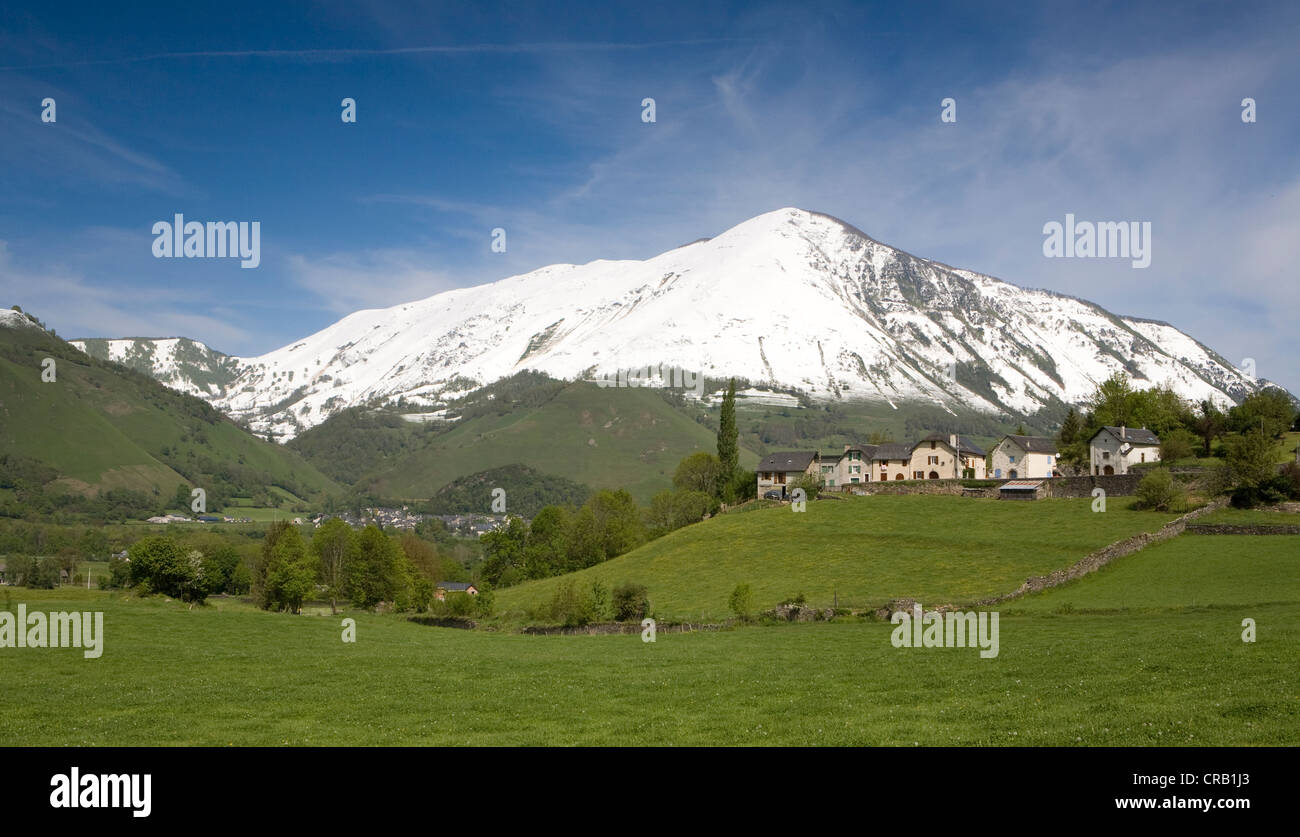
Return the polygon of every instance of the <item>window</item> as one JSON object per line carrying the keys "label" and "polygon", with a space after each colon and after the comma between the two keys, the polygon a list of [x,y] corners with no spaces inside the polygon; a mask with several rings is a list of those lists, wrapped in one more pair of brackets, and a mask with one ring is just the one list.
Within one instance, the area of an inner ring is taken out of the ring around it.
{"label": "window", "polygon": [[1145,453],[1142,453],[1141,456],[1141,462],[1145,462]]}
{"label": "window", "polygon": [[855,483],[853,484],[859,483],[860,479],[857,477],[852,477],[851,479],[851,483]]}
{"label": "window", "polygon": [[1017,458],[1013,455],[1008,458],[1011,463],[1015,463],[1016,459]]}
{"label": "window", "polygon": [[1047,458],[1047,464],[1050,466],[1052,464],[1053,458],[1052,456],[1048,455]]}
{"label": "window", "polygon": [[923,471],[913,471],[913,479],[924,479],[924,475]]}
{"label": "window", "polygon": [[938,465],[938,456],[928,456],[927,459],[927,464],[932,465]]}
{"label": "window", "polygon": [[1110,452],[1108,451],[1103,451],[1102,456],[1103,460],[1108,460],[1110,457]]}
{"label": "window", "polygon": [[936,442],[931,440],[930,445],[930,449],[932,449],[932,450],[936,448]]}

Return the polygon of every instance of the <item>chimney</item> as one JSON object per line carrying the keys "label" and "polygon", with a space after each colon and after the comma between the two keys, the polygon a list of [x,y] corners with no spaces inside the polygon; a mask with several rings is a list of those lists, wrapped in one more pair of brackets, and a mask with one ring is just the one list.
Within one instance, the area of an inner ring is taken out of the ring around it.
{"label": "chimney", "polygon": [[1121,424],[1121,433],[1120,435],[1122,440],[1126,439],[1126,426]]}
{"label": "chimney", "polygon": [[954,451],[959,451],[958,442],[958,437],[955,433],[949,436],[950,444]]}
{"label": "chimney", "polygon": [[846,443],[844,446],[844,451],[847,452],[850,450],[851,445]]}

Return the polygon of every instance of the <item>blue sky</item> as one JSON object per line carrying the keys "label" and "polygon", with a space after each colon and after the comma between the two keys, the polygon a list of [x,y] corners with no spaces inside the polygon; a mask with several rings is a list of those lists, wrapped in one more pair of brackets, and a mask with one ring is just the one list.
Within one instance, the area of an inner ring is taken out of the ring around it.
{"label": "blue sky", "polygon": [[[191,336],[230,354],[256,354],[284,345],[357,309],[388,305],[561,262],[648,257],[783,205],[836,215],[894,247],[1021,284],[1081,296],[1118,313],[1167,320],[1236,362],[1254,357],[1258,373],[1300,393],[1295,347],[1300,302],[1299,7],[1295,4],[694,3],[579,4],[191,3],[134,4],[108,14],[100,4],[6,3],[0,19],[0,302],[32,310],[65,336]],[[181,212],[190,220],[260,220],[262,265],[245,271],[234,260],[153,259],[151,225]],[[1044,259],[1042,226],[1071,212],[1081,219],[1151,221],[1152,266],[1135,271],[1126,260]],[[958,122],[940,123],[940,99],[956,98]],[[357,100],[357,124],[339,121],[343,97]],[[58,122],[41,123],[40,101],[56,99]],[[656,98],[657,122],[642,124],[640,101]],[[507,253],[489,250],[494,227],[507,230]],[[1257,100],[1257,123],[1242,123],[1240,101]]]}

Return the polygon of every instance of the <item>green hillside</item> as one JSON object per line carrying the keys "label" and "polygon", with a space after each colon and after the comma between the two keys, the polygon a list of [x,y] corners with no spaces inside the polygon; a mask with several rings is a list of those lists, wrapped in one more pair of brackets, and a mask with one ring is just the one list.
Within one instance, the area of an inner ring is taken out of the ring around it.
{"label": "green hillside", "polygon": [[1090,500],[1050,500],[1022,503],[944,496],[880,496],[811,501],[803,513],[793,513],[789,505],[723,515],[676,531],[624,555],[569,576],[533,581],[497,592],[498,610],[525,614],[550,599],[557,585],[568,578],[587,588],[598,578],[610,589],[626,580],[647,586],[655,614],[661,618],[719,620],[729,617],[728,596],[738,583],[750,584],[757,609],[767,609],[802,592],[814,606],[875,607],[899,597],[913,597],[926,604],[962,603],[1013,590],[1028,577],[1067,567],[1093,550],[1138,532],[1154,530],[1173,516],[1159,513],[1131,511],[1125,499],[1113,498],[1106,513],[1092,513]]}
{"label": "green hillside", "polygon": [[[681,459],[696,451],[716,451],[716,433],[677,410],[653,389],[605,388],[582,382],[559,385],[546,403],[524,408],[483,411],[467,416],[445,431],[431,436],[425,445],[364,480],[364,489],[378,496],[425,499],[455,478],[502,466],[519,464],[595,488],[626,488],[639,502],[646,503],[658,491],[671,486],[671,476]],[[741,465],[752,469],[758,461],[755,453],[741,449]]]}
{"label": "green hillside", "polygon": [[439,489],[423,508],[426,512],[435,514],[486,513],[492,510],[493,491],[498,488],[505,492],[506,511],[531,519],[546,505],[566,505],[581,506],[592,493],[590,488],[562,477],[543,474],[527,466],[509,465],[458,478]]}
{"label": "green hillside", "polygon": [[1193,608],[1246,608],[1261,604],[1300,604],[1300,536],[1195,535],[1186,534],[1117,561],[1081,579],[1005,605],[1004,610],[1031,612],[1119,612]]}
{"label": "green hillside", "polygon": [[[265,494],[274,485],[313,501],[340,488],[295,453],[253,437],[203,401],[170,390],[143,374],[90,357],[39,327],[0,327],[0,455],[43,463],[58,474],[48,490],[92,494],[119,488],[142,492],[169,507],[179,485],[199,486],[207,490],[210,508],[219,508],[224,499],[242,494]],[[45,358],[54,360],[54,382],[41,380]]]}

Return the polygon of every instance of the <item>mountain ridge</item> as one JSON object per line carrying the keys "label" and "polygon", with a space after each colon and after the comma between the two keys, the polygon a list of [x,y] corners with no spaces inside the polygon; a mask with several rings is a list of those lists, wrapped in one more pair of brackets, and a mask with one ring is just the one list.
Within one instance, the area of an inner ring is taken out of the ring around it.
{"label": "mountain ridge", "polygon": [[[478,386],[530,368],[568,381],[663,363],[718,378],[737,376],[761,385],[789,387],[821,400],[915,401],[1020,416],[1084,399],[1099,382],[1120,369],[1128,372],[1138,386],[1168,383],[1185,398],[1229,404],[1261,386],[1202,343],[1162,320],[1117,315],[1089,301],[1054,291],[1022,287],[991,276],[929,260],[883,244],[851,224],[830,215],[788,207],[753,217],[721,233],[643,260],[597,260],[582,264],[559,264],[394,306],[357,311],[285,347],[248,359],[214,354],[201,388],[193,381],[178,382],[255,429],[287,439],[346,407],[375,404],[430,411]],[[173,363],[160,365],[158,374],[184,378]],[[149,355],[140,347],[108,350]]]}

